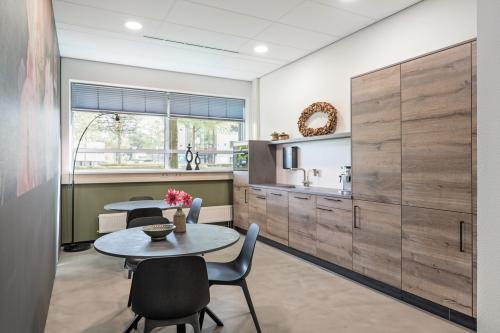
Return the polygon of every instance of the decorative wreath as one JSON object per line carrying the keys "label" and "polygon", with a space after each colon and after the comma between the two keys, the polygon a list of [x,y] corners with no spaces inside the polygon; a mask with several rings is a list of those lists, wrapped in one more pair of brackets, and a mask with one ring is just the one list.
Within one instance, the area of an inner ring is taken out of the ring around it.
{"label": "decorative wreath", "polygon": [[[336,128],[337,118],[337,111],[334,106],[327,102],[316,102],[304,109],[297,123],[299,128],[300,133],[305,137],[325,135],[329,134],[334,132]],[[318,128],[310,128],[306,125],[309,119],[314,113],[322,112],[328,114],[328,119],[327,124],[323,126]]]}

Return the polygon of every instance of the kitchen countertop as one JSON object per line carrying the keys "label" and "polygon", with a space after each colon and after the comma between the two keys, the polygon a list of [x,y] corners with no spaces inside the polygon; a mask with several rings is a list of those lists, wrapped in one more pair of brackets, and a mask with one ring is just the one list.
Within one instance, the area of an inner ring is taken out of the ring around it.
{"label": "kitchen countertop", "polygon": [[335,188],[319,187],[312,186],[306,187],[299,185],[293,185],[294,187],[286,187],[292,185],[281,184],[251,184],[248,186],[254,187],[258,187],[278,190],[297,193],[301,193],[315,195],[322,195],[335,197],[347,199],[352,199],[352,193],[348,192],[349,193],[342,193],[341,190]]}

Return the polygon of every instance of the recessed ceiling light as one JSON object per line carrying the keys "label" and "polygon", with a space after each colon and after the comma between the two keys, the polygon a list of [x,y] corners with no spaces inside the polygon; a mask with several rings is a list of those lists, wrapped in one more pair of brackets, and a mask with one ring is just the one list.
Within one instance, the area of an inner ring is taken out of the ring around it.
{"label": "recessed ceiling light", "polygon": [[128,21],[125,23],[125,27],[131,30],[141,30],[142,28],[143,27],[141,23],[134,21]]}
{"label": "recessed ceiling light", "polygon": [[258,45],[254,47],[254,52],[259,53],[266,53],[268,51],[268,47],[265,45]]}

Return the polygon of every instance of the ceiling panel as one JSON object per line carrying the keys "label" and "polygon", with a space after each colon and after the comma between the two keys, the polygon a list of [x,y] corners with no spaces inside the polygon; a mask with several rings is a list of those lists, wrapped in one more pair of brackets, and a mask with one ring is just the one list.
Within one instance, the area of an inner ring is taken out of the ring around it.
{"label": "ceiling panel", "polygon": [[[161,25],[161,21],[142,18],[131,15],[114,12],[60,1],[54,1],[54,10],[56,18],[56,22],[59,22],[97,29],[101,29],[104,31],[113,31],[125,34],[131,34],[138,35],[155,33]],[[142,32],[132,31],[125,28],[124,23],[130,20],[138,20],[143,26]]]}
{"label": "ceiling panel", "polygon": [[229,0],[189,0],[191,2],[208,5],[210,6],[228,10],[239,13],[258,17],[270,20],[277,20],[302,2],[304,0]]}
{"label": "ceiling panel", "polygon": [[177,23],[211,31],[230,34],[242,37],[252,37],[256,35],[269,25],[269,21],[264,20],[257,18],[234,13],[214,8],[183,1],[177,1],[167,17],[167,21],[173,23]]}
{"label": "ceiling panel", "polygon": [[321,3],[343,9],[378,20],[388,16],[409,6],[421,1],[423,0],[357,0],[353,1],[339,0],[315,0]]}
{"label": "ceiling panel", "polygon": [[203,30],[166,22],[164,22],[158,31],[154,36],[166,39],[182,42],[203,45],[209,47],[211,47],[237,51],[243,44],[249,41],[249,39],[211,31]]}
{"label": "ceiling panel", "polygon": [[340,9],[310,1],[305,1],[291,12],[282,18],[280,22],[306,29],[338,36],[344,36],[356,31],[365,26],[374,22],[375,20]]}
{"label": "ceiling panel", "polygon": [[97,8],[104,9],[120,13],[130,14],[135,16],[139,16],[159,20],[163,20],[172,6],[175,0],[116,0],[59,0],[53,2],[66,2]]}
{"label": "ceiling panel", "polygon": [[262,41],[274,43],[312,51],[333,42],[339,38],[336,36],[305,30],[291,26],[278,23],[274,23],[255,38]]}

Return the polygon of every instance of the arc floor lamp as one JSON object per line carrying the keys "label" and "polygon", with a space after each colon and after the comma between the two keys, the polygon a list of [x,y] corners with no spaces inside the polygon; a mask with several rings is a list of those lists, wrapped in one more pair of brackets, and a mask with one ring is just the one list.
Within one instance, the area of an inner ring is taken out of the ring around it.
{"label": "arc floor lamp", "polygon": [[85,242],[86,243],[79,243],[75,242],[75,184],[74,180],[77,155],[81,142],[87,131],[95,120],[104,116],[114,116],[115,121],[119,122],[120,118],[118,114],[104,113],[100,113],[92,119],[88,124],[82,133],[80,137],[74,154],[73,159],[71,182],[71,243],[65,245],[62,249],[66,252],[78,252],[86,250],[90,248],[90,244]]}

